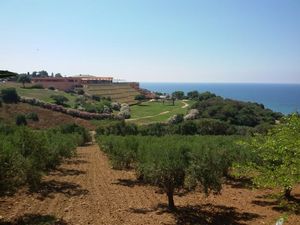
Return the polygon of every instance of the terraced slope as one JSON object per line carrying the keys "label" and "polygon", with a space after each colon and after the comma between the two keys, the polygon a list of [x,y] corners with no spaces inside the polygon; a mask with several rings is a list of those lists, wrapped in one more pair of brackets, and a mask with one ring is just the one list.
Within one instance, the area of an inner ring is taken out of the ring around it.
{"label": "terraced slope", "polygon": [[137,101],[133,99],[138,95],[140,94],[136,89],[132,88],[129,84],[125,83],[113,83],[115,84],[88,85],[84,87],[84,91],[92,95],[99,95],[105,97],[111,97],[113,101],[119,102],[122,103],[127,103],[131,105],[137,103]]}

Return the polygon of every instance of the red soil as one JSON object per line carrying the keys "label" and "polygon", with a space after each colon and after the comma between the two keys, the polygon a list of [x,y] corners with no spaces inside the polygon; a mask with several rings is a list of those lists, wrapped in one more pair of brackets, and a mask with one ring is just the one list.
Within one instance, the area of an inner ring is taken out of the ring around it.
{"label": "red soil", "polygon": [[[112,170],[106,157],[96,145],[78,148],[78,156],[71,160],[66,161],[62,166],[45,177],[39,191],[35,193],[30,193],[24,189],[12,196],[0,197],[0,224],[13,225],[37,225],[39,221],[43,221],[54,216],[57,220],[56,224],[64,225],[109,224],[116,225],[126,224],[130,225],[139,224],[194,224],[211,225],[216,224],[220,225],[263,224],[273,224],[284,213],[277,210],[275,201],[263,197],[273,192],[269,190],[258,190],[245,188],[237,181],[226,184],[220,195],[206,197],[198,192],[191,193],[175,196],[175,202],[179,209],[172,213],[166,210],[166,196],[160,193],[158,189],[137,182],[133,171],[124,171]],[[300,224],[300,214],[290,214],[284,225],[295,225]],[[300,193],[300,187],[293,194],[299,197]]]}

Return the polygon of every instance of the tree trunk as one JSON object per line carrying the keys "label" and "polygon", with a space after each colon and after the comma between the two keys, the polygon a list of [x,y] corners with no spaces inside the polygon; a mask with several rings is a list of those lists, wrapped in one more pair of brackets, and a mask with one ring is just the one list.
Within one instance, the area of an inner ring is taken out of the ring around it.
{"label": "tree trunk", "polygon": [[23,86],[24,89],[25,87],[25,82],[22,82]]}
{"label": "tree trunk", "polygon": [[174,193],[174,189],[172,188],[168,188],[167,194],[168,198],[168,207],[170,210],[174,210],[175,208],[174,200],[173,197]]}
{"label": "tree trunk", "polygon": [[291,199],[292,198],[291,194],[292,188],[288,187],[284,189],[284,197],[287,199]]}

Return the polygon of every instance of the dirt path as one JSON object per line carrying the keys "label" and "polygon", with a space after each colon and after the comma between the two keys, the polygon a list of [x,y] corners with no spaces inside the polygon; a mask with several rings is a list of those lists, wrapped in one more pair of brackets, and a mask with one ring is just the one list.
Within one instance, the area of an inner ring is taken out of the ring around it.
{"label": "dirt path", "polygon": [[[233,183],[225,185],[221,195],[217,196],[212,195],[207,198],[198,192],[185,195],[175,196],[175,201],[178,206],[178,212],[171,214],[165,210],[166,197],[155,188],[138,183],[132,171],[124,171],[112,170],[106,157],[95,144],[78,148],[78,157],[67,161],[56,171],[45,177],[41,189],[36,193],[31,194],[23,190],[13,196],[0,197],[0,225],[30,225],[47,224],[38,222],[50,220],[51,218],[57,220],[56,225],[96,225],[101,224],[110,225],[119,225],[123,224],[132,225],[150,224],[154,225],[158,224],[181,225],[185,224],[228,225],[257,224],[272,224],[282,214],[272,209],[274,205],[272,200],[265,200],[263,196],[271,191],[261,191],[243,188],[240,183]],[[300,216],[291,215],[287,224],[293,225],[300,224]],[[1,216],[4,221],[14,221],[21,218],[25,223],[15,222],[1,223]]]}
{"label": "dirt path", "polygon": [[[164,195],[155,194],[155,190],[146,186],[142,186],[135,183],[135,176],[132,172],[112,170],[106,157],[95,144],[87,147],[80,147],[78,150],[78,158],[68,161],[55,172],[46,177],[39,193],[29,194],[22,192],[13,197],[0,198],[0,215],[6,220],[12,221],[15,218],[19,218],[26,214],[31,215],[53,215],[69,224],[93,224],[91,225],[103,224],[107,225],[112,224],[159,224],[162,218],[154,212],[150,212],[151,209],[157,206],[159,202],[164,202]],[[135,210],[148,210],[149,214],[141,216],[141,214],[135,212]],[[163,219],[168,222],[170,218]]]}
{"label": "dirt path", "polygon": [[180,108],[186,108],[190,105],[184,101],[181,101],[181,103],[185,104]]}

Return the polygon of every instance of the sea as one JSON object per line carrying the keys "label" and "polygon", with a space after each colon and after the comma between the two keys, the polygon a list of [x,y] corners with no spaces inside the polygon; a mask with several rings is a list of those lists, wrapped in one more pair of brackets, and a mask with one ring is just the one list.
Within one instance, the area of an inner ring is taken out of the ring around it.
{"label": "sea", "polygon": [[190,91],[196,90],[200,92],[210,91],[222,97],[227,98],[244,101],[251,102],[255,102],[264,104],[266,108],[272,109],[273,111],[280,112],[286,115],[295,112],[300,112],[300,84],[257,84],[229,83],[158,83],[142,82],[139,87],[147,89],[151,91],[155,91],[165,93],[171,93],[175,91],[183,91],[186,93]]}

